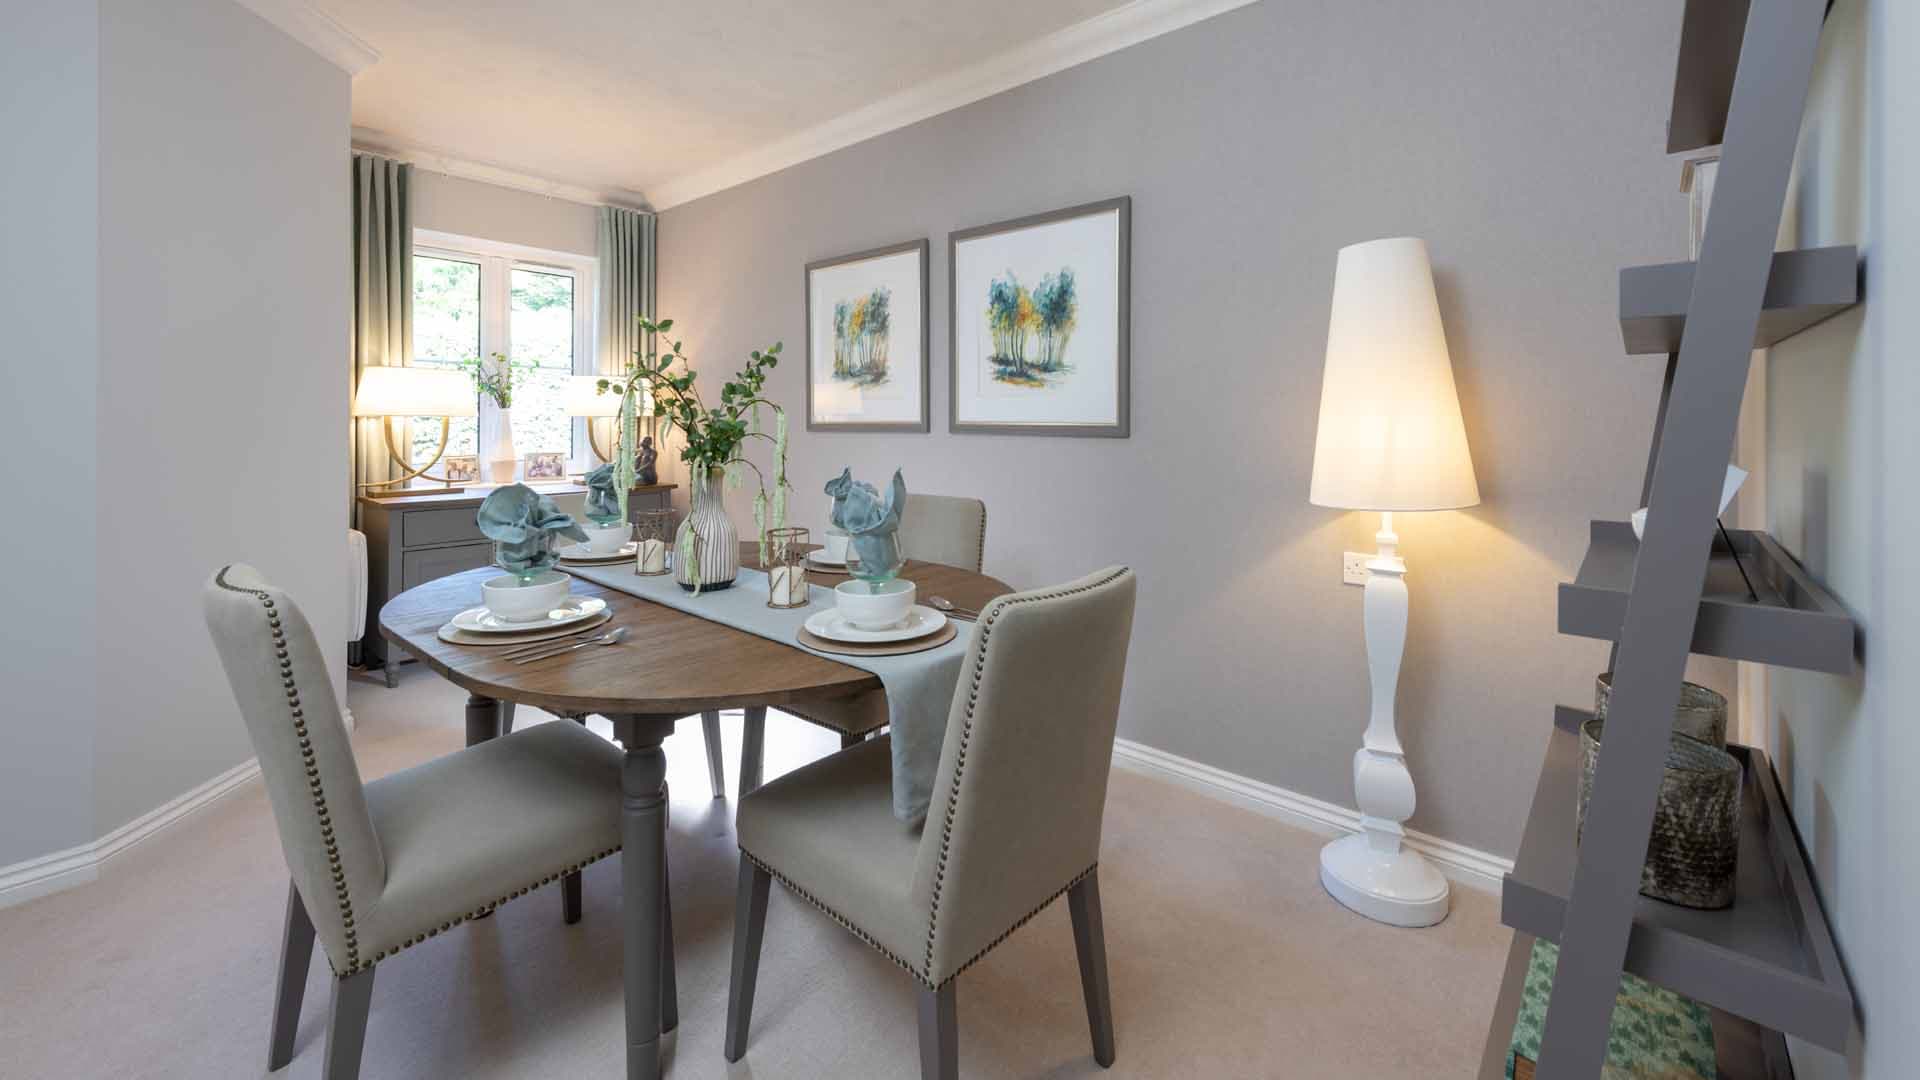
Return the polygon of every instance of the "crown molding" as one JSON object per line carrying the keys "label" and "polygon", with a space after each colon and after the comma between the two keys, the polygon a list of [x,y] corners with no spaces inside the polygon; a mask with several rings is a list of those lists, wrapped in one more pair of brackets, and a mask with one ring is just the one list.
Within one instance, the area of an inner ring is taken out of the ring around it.
{"label": "crown molding", "polygon": [[980,62],[939,77],[708,168],[668,180],[651,190],[656,209],[664,210],[786,168],[949,111],[1167,33],[1247,5],[1256,0],[1136,0],[1108,12],[1025,43]]}
{"label": "crown molding", "polygon": [[324,12],[303,0],[237,0],[240,4],[344,70],[351,77],[380,60],[379,52]]}
{"label": "crown molding", "polygon": [[644,193],[626,188],[581,185],[519,170],[507,166],[475,160],[425,145],[400,140],[370,129],[355,126],[352,130],[352,149],[405,161],[427,171],[588,205],[609,205],[640,210],[652,210]]}

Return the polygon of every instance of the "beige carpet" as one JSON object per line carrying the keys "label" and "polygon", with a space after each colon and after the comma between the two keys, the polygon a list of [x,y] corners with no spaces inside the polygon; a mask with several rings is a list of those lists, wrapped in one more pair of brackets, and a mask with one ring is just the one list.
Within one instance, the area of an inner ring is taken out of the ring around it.
{"label": "beige carpet", "polygon": [[[1118,1046],[1114,1077],[1466,1077],[1477,1065],[1507,943],[1491,896],[1456,889],[1453,914],[1439,927],[1415,932],[1375,925],[1342,910],[1316,884],[1317,837],[1151,779],[1118,771],[1111,786],[1101,870]],[[256,781],[112,860],[97,883],[0,912],[0,1078],[244,1077],[262,1076],[286,877],[264,792]],[[669,740],[673,880],[682,1026],[668,1041],[668,1077],[905,1077],[918,1075],[914,998],[905,973],[775,886],[751,1042],[744,1062],[729,1067],[721,1056],[736,858],[729,805],[709,798],[697,722]],[[585,872],[585,921],[564,927],[556,887],[543,888],[487,919],[413,948],[378,969],[363,1077],[609,1077],[623,1075],[618,867],[610,860]],[[1065,904],[1047,910],[960,979],[961,1071],[968,1077],[1095,1077]],[[453,750],[461,744],[463,692],[412,666],[397,691],[357,679],[349,691],[362,770],[371,778]],[[786,717],[772,718],[766,752],[769,777],[837,748],[837,737]],[[290,1076],[318,1076],[327,1015],[327,967],[315,960]],[[740,740],[737,716],[726,729],[731,791]]]}

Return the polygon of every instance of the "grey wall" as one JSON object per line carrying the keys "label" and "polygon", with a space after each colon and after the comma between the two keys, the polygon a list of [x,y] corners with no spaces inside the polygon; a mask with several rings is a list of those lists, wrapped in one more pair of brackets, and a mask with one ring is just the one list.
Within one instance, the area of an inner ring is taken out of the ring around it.
{"label": "grey wall", "polygon": [[45,621],[31,628],[9,618],[0,629],[0,680],[8,700],[0,716],[0,867],[91,840],[91,753],[95,694],[94,589],[90,573],[42,573],[54,543],[62,566],[91,568],[97,554],[92,495],[98,472],[91,445],[98,377],[98,18],[97,5],[66,0],[28,0],[24,10],[9,6],[9,30],[0,37],[0,130],[6,131],[10,147],[0,158],[0,196],[6,240],[0,247],[0,320],[8,329],[5,394],[0,396],[0,444],[5,460],[36,475],[11,492],[12,515],[32,528],[8,530],[6,593],[10,607],[39,613]]}
{"label": "grey wall", "polygon": [[1914,703],[1920,699],[1920,578],[1906,549],[1920,528],[1912,468],[1920,458],[1920,431],[1912,421],[1920,393],[1920,316],[1911,300],[1920,293],[1920,198],[1911,179],[1920,172],[1920,133],[1911,119],[1920,109],[1920,30],[1896,0],[1839,0],[1828,21],[1782,239],[1787,246],[1858,243],[1866,263],[1867,303],[1773,349],[1768,362],[1770,530],[1847,605],[1861,627],[1862,668],[1851,678],[1779,670],[1771,676],[1768,735],[1860,1003],[1864,1035],[1845,1057],[1796,1046],[1797,1075],[1804,1078],[1863,1077],[1884,1080],[1911,1075],[1920,1040],[1911,1019],[1920,1013],[1920,940],[1912,916],[1912,899],[1920,889],[1920,788],[1910,775],[1920,750]]}
{"label": "grey wall", "polygon": [[413,183],[414,221],[415,227],[590,256],[597,253],[597,222],[593,206],[415,168]]}
{"label": "grey wall", "polygon": [[[1413,233],[1429,241],[1485,505],[1468,512],[1398,517],[1413,604],[1400,717],[1421,799],[1414,827],[1501,854],[1515,850],[1554,702],[1588,702],[1605,645],[1555,636],[1554,589],[1578,565],[1590,516],[1625,517],[1634,507],[1660,378],[1653,364],[1624,359],[1614,314],[1619,266],[1686,258],[1685,205],[1661,148],[1681,9],[1669,0],[1448,3],[1294,0],[1256,4],[746,185],[665,212],[660,223],[661,303],[713,385],[752,348],[782,338],[790,351],[769,388],[779,401],[802,407],[803,263],[911,238],[932,238],[933,435],[794,435],[797,523],[822,526],[821,484],[845,464],[871,480],[898,464],[917,491],[980,494],[991,507],[986,568],[1017,586],[1039,586],[1117,561],[1136,566],[1143,581],[1121,728],[1126,738],[1350,807],[1350,767],[1367,704],[1359,590],[1340,585],[1341,550],[1370,550],[1378,517],[1311,508],[1307,493],[1335,251],[1358,240]],[[947,435],[947,232],[1122,193],[1133,201],[1133,437],[1125,442]]]}

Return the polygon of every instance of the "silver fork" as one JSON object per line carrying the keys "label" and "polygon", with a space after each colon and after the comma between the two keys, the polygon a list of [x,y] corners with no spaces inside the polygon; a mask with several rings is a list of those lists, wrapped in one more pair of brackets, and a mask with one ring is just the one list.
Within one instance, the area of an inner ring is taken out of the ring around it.
{"label": "silver fork", "polygon": [[506,648],[495,654],[500,658],[507,659],[547,651],[561,644],[583,639],[587,635],[601,634],[608,632],[600,623],[595,626],[535,642]]}
{"label": "silver fork", "polygon": [[581,641],[564,644],[550,651],[537,653],[533,655],[520,657],[511,661],[515,664],[525,664],[542,660],[592,646],[600,646],[617,644],[627,636],[627,630],[624,626],[615,628],[607,633]]}

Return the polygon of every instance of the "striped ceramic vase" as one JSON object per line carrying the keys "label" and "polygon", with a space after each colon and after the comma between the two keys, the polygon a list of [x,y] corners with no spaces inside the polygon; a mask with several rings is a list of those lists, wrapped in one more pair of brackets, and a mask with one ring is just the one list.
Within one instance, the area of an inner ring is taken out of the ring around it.
{"label": "striped ceramic vase", "polygon": [[[675,579],[684,589],[704,591],[732,586],[739,570],[739,540],[737,531],[725,511],[723,494],[724,469],[713,468],[694,474],[691,495],[691,511],[679,527],[675,548],[674,567]],[[693,535],[690,548],[688,533]]]}

